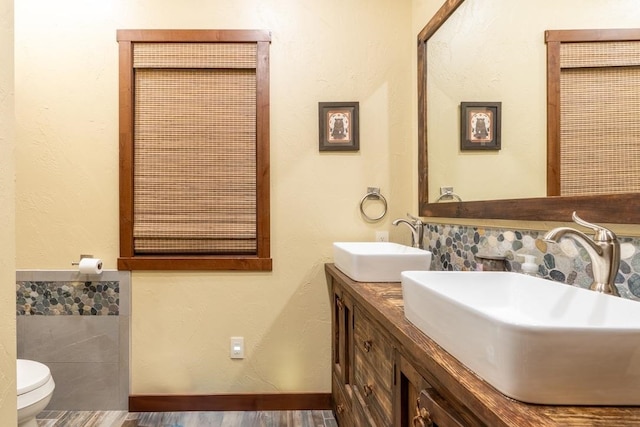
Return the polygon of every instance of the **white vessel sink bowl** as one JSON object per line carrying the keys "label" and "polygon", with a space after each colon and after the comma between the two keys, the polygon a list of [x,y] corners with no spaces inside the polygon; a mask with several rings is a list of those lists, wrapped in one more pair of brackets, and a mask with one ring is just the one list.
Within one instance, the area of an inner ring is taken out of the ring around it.
{"label": "white vessel sink bowl", "polygon": [[517,273],[497,272],[462,272],[406,271],[401,274],[405,315],[407,319],[480,377],[507,396],[529,403],[564,405],[640,405],[640,303]]}
{"label": "white vessel sink bowl", "polygon": [[399,282],[401,278],[401,272],[407,270],[429,270],[431,261],[431,252],[416,248],[389,242],[335,242],[333,246],[334,260],[336,267],[352,279],[356,281],[367,282]]}

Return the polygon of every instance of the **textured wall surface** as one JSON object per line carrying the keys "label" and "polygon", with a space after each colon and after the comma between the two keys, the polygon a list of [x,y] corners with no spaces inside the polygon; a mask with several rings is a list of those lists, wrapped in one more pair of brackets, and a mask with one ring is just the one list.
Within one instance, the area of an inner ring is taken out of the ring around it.
{"label": "textured wall surface", "polygon": [[14,97],[13,81],[14,77],[13,42],[14,35],[13,0],[0,0],[0,65],[0,126],[0,321],[0,425],[7,426],[16,425],[17,410],[16,383],[16,322],[13,308],[15,301],[15,258],[16,254],[15,233],[15,146]]}
{"label": "textured wall surface", "polygon": [[[356,0],[352,1],[249,0],[229,1],[170,0],[165,2],[116,0],[99,2],[30,0],[16,3],[15,65],[16,169],[16,226],[13,232],[12,160],[0,175],[9,186],[0,186],[2,225],[8,229],[0,254],[7,267],[3,269],[2,324],[0,343],[8,352],[0,354],[0,375],[6,375],[10,383],[0,382],[0,405],[15,407],[11,374],[15,370],[14,251],[19,269],[65,269],[84,252],[103,258],[106,268],[115,268],[118,250],[118,114],[117,29],[186,28],[271,29],[271,212],[273,271],[268,273],[185,272],[133,272],[132,278],[131,390],[137,394],[165,393],[300,392],[327,392],[330,388],[330,308],[322,264],[331,260],[331,242],[373,240],[376,230],[390,230],[392,241],[408,241],[408,233],[390,225],[391,220],[417,209],[416,35],[443,1]],[[318,103],[322,101],[360,101],[360,151],[356,153],[318,153]],[[369,186],[379,187],[389,202],[388,216],[376,224],[362,220],[357,205]],[[0,67],[0,120],[11,121],[14,105],[2,98],[11,87],[11,67]],[[229,360],[229,336],[245,336],[246,360]],[[12,145],[1,144],[0,153],[11,159]],[[14,45],[2,38],[0,42],[10,50]],[[0,137],[13,128],[0,126]],[[444,141],[454,145],[457,138]]]}
{"label": "textured wall surface", "polygon": [[[21,269],[65,269],[84,252],[102,258],[106,268],[115,268],[118,251],[118,60],[117,29],[159,28],[266,29],[271,31],[271,217],[273,273],[185,272],[134,272],[132,276],[132,392],[137,393],[211,393],[296,391],[326,392],[330,390],[330,309],[323,264],[331,259],[331,242],[341,240],[372,240],[377,229],[390,229],[390,220],[410,210],[415,186],[411,164],[416,149],[413,134],[415,84],[411,65],[415,55],[415,35],[411,28],[412,2],[369,0],[315,2],[292,0],[201,1],[197,0],[84,2],[77,0],[62,3],[36,0],[16,3],[16,117],[18,122],[17,183],[17,266]],[[360,151],[356,153],[318,153],[318,103],[322,101],[358,101],[360,105]],[[390,205],[388,216],[374,225],[362,220],[357,205],[369,186],[380,187]],[[229,360],[230,336],[245,336],[246,359]]]}

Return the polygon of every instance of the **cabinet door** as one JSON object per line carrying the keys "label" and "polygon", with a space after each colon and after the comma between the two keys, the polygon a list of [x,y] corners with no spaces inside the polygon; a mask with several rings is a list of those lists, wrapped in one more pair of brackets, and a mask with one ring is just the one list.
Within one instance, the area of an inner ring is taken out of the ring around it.
{"label": "cabinet door", "polygon": [[364,405],[365,412],[369,414],[374,426],[387,426],[391,425],[394,367],[393,369],[394,348],[390,339],[382,328],[363,311],[359,307],[355,307],[354,314],[354,385]]}
{"label": "cabinet door", "polygon": [[428,381],[419,374],[416,370],[401,354],[397,353],[396,358],[396,390],[394,402],[394,425],[405,427],[477,427],[485,425],[473,415],[459,402],[444,398]]}
{"label": "cabinet door", "polygon": [[340,427],[347,427],[360,426],[356,422],[354,412],[356,406],[351,385],[353,380],[353,303],[336,281],[330,278],[329,282],[331,302],[332,320],[331,326],[332,330],[332,404],[335,416]]}
{"label": "cabinet door", "polygon": [[345,385],[351,383],[352,375],[351,369],[353,356],[352,340],[353,328],[353,305],[347,296],[337,287],[332,287],[332,345],[332,359],[333,371],[341,384]]}

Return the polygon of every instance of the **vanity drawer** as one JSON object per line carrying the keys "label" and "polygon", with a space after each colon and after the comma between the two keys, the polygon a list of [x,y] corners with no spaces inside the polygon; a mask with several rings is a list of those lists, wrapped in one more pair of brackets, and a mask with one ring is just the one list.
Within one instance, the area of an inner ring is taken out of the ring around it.
{"label": "vanity drawer", "polygon": [[396,393],[394,397],[395,401],[395,425],[402,426],[465,427],[486,427],[470,410],[452,396],[446,397],[438,392],[406,359],[399,351],[396,357]]}
{"label": "vanity drawer", "polygon": [[350,385],[345,385],[341,383],[334,373],[332,377],[333,382],[332,387],[333,409],[335,417],[340,427],[350,427],[354,425],[351,415],[353,411],[351,404],[351,399],[347,399],[346,388],[350,389]]}
{"label": "vanity drawer", "polygon": [[394,364],[393,366],[394,348],[389,337],[383,333],[383,329],[367,316],[363,311],[356,307],[354,314],[354,349],[355,387],[364,404],[364,408],[370,415],[374,426],[391,426]]}
{"label": "vanity drawer", "polygon": [[432,425],[440,427],[472,427],[484,425],[473,416],[465,411],[461,411],[437,393],[432,387],[428,385],[422,391],[421,389],[418,405],[416,418],[414,418],[414,425]]}
{"label": "vanity drawer", "polygon": [[366,401],[366,399],[358,388],[353,388],[353,399],[352,413],[353,423],[354,427],[385,427],[391,424],[385,424],[381,423],[379,416],[374,417],[372,414],[371,408]]}

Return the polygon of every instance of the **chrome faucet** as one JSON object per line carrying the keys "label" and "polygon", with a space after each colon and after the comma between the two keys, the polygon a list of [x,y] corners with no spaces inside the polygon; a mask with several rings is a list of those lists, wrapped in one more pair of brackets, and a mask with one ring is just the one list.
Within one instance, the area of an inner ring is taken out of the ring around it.
{"label": "chrome faucet", "polygon": [[614,282],[620,265],[620,246],[616,235],[610,230],[598,225],[586,222],[580,218],[573,212],[572,219],[576,224],[592,229],[594,233],[593,239],[578,230],[568,227],[560,227],[550,230],[544,237],[545,241],[558,243],[563,237],[570,237],[582,245],[587,252],[591,260],[594,280],[589,289],[599,292],[616,296],[620,296]]}
{"label": "chrome faucet", "polygon": [[411,232],[411,243],[412,247],[423,249],[424,225],[420,218],[415,217],[409,214],[406,215],[412,220],[410,221],[403,218],[397,219],[392,222],[393,225],[396,226],[401,223],[405,224],[410,228]]}

